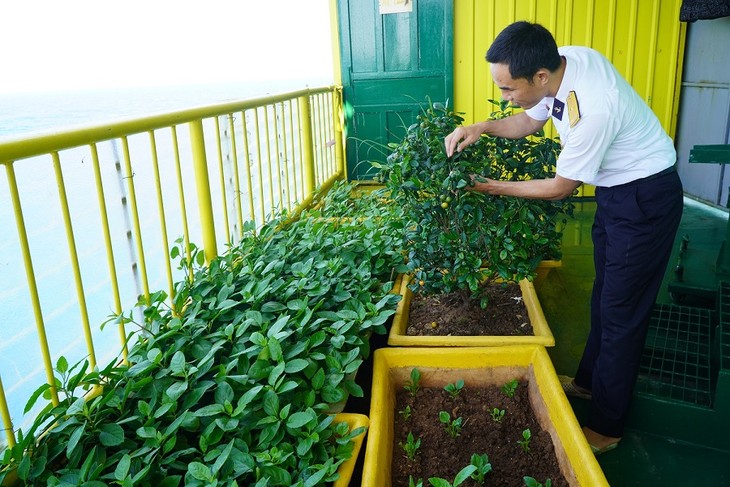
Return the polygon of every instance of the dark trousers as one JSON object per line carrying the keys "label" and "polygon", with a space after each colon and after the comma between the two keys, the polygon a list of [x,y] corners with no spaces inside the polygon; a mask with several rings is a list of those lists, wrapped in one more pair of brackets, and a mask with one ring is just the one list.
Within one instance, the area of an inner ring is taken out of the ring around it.
{"label": "dark trousers", "polygon": [[656,177],[646,178],[618,186],[596,188],[597,209],[592,231],[596,275],[593,288],[591,306],[591,327],[585,348],[575,379],[576,384],[592,391],[591,411],[587,426],[598,433],[613,437],[621,437],[638,371],[651,313],[668,263],[683,209],[682,184],[675,171]]}

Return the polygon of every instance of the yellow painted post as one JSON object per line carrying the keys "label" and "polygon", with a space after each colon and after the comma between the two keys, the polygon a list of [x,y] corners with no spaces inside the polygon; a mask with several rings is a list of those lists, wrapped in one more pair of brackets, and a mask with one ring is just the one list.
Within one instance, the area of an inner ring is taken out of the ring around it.
{"label": "yellow painted post", "polygon": [[13,204],[17,229],[23,256],[28,286],[33,309],[43,362],[46,374],[47,382],[50,386],[51,400],[54,405],[59,405],[59,400],[55,382],[54,372],[49,348],[36,280],[34,271],[28,238],[23,216],[18,188],[13,165],[9,162],[6,166],[7,178]]}
{"label": "yellow painted post", "polygon": [[62,214],[66,231],[67,241],[78,301],[80,309],[82,329],[84,334],[88,353],[90,371],[96,367],[96,357],[94,347],[93,336],[91,331],[87,304],[81,276],[80,266],[72,224],[71,217],[61,165],[60,157],[58,152],[52,152],[52,158],[57,184]]}
{"label": "yellow painted post", "polygon": [[199,119],[189,123],[191,142],[191,146],[198,198],[204,249],[207,263],[217,256],[217,249],[211,196],[207,166],[207,159],[205,151],[204,133],[203,128],[202,121]]}
{"label": "yellow painted post", "polygon": [[0,416],[2,419],[3,429],[5,430],[7,446],[11,448],[16,444],[12,421],[9,411],[1,377],[0,378]]}
{"label": "yellow painted post", "polygon": [[335,152],[335,170],[338,175],[344,175],[344,155],[343,132],[343,125],[342,118],[343,114],[342,109],[342,87],[337,87],[332,91],[333,104],[332,102],[332,112],[334,132]]}
{"label": "yellow painted post", "polygon": [[315,190],[315,176],[313,143],[310,102],[309,93],[299,97],[299,122],[301,133],[301,141],[303,156],[304,198],[308,198],[312,196]]}
{"label": "yellow painted post", "polygon": [[[94,170],[95,179],[97,190],[97,198],[99,206],[105,245],[107,256],[107,263],[109,270],[110,283],[112,288],[112,295],[114,302],[114,312],[119,316],[122,312],[122,307],[113,249],[111,235],[109,227],[109,220],[102,180],[98,151],[96,144],[91,144],[90,148]],[[118,326],[123,360],[127,364],[128,350],[124,320],[120,320]]]}

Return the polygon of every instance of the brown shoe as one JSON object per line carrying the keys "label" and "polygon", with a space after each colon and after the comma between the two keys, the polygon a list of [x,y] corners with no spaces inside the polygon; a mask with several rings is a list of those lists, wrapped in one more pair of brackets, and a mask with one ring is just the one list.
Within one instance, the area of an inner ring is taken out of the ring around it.
{"label": "brown shoe", "polygon": [[558,377],[564,392],[568,396],[570,396],[588,400],[592,399],[592,394],[590,390],[580,387],[575,384],[574,378],[567,376],[559,375]]}

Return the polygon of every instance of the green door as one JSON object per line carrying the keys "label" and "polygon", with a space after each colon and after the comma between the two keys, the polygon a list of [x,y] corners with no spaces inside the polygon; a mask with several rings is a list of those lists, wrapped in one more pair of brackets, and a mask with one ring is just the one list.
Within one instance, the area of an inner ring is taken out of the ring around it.
{"label": "green door", "polygon": [[338,0],[342,76],[346,121],[348,178],[357,180],[372,179],[378,173],[369,161],[384,161],[389,152],[386,144],[401,140],[408,126],[414,123],[417,113],[430,101],[453,104],[453,2],[443,0],[380,0],[384,3],[397,4],[406,12],[382,13],[378,0]]}

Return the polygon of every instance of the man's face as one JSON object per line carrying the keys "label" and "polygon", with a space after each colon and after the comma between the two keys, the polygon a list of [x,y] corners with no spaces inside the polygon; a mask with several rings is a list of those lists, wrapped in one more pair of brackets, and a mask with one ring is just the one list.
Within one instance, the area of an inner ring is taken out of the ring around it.
{"label": "man's face", "polygon": [[510,74],[508,65],[500,63],[490,64],[490,68],[494,82],[501,91],[502,98],[508,101],[513,105],[528,109],[532,108],[542,99],[547,96],[546,79],[540,70],[534,75],[531,84],[526,78],[513,79]]}

